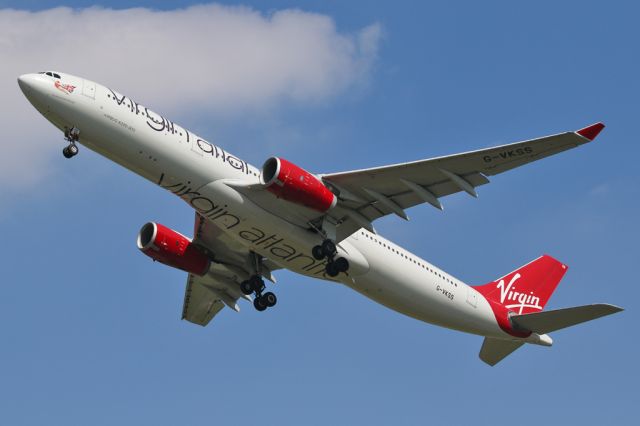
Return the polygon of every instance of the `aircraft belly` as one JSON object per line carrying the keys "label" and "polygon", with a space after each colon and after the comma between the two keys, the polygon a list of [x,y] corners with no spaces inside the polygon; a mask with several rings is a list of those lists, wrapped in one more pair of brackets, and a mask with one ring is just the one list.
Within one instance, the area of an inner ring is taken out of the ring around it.
{"label": "aircraft belly", "polygon": [[[275,215],[263,210],[241,193],[226,185],[222,179],[207,184],[198,190],[199,196],[184,199],[204,217],[213,222],[235,240],[249,249],[268,258],[280,266],[298,273],[322,279],[329,279],[325,274],[326,260],[318,261],[312,257],[311,250],[314,245],[320,244],[322,237],[314,231],[290,223]],[[338,255],[347,258],[350,264],[349,277],[355,277],[365,273],[370,269],[366,259],[349,241],[343,241],[338,246]],[[341,274],[340,281],[351,279]]]}
{"label": "aircraft belly", "polygon": [[367,297],[389,308],[422,321],[449,328],[480,335],[494,335],[505,337],[504,333],[498,327],[492,312],[486,300],[478,300],[475,307],[467,303],[467,289],[475,290],[460,282],[455,287],[452,283],[445,292],[441,289],[449,283],[439,282],[427,271],[417,264],[401,258],[390,261],[388,251],[376,245],[368,245],[360,249],[368,259],[371,266],[366,274],[356,277],[354,281],[346,284]]}

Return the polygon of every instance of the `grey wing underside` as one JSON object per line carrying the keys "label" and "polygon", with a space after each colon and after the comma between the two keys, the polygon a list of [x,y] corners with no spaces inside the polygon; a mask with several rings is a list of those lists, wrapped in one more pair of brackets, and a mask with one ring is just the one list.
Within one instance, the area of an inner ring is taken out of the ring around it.
{"label": "grey wing underside", "polygon": [[375,168],[322,175],[323,181],[340,193],[340,206],[354,211],[370,222],[389,214],[395,214],[406,219],[404,210],[419,204],[427,203],[442,210],[440,198],[458,192],[466,192],[473,196],[477,196],[476,187],[489,183],[488,177],[498,174],[581,145],[590,141],[576,132],[567,132],[541,138],[459,154],[412,162]]}
{"label": "grey wing underside", "polygon": [[341,241],[362,227],[374,232],[372,222],[391,213],[408,220],[406,209],[421,204],[429,204],[442,210],[441,198],[459,192],[465,192],[477,198],[476,187],[489,183],[489,177],[590,142],[605,125],[598,123],[576,132],[567,132],[545,137],[464,153],[405,163],[352,171],[319,175],[325,185],[338,195],[338,202],[335,208],[324,214],[283,200],[274,203],[274,197],[260,185],[248,185],[230,181],[228,185],[250,197],[252,201],[264,209],[294,224],[311,229],[317,229],[327,219],[336,224],[336,241]]}
{"label": "grey wing underside", "polygon": [[[201,277],[189,274],[186,286],[183,305],[182,318],[188,321],[202,326],[206,326],[220,310],[226,307],[219,294],[213,293],[206,283],[202,282]],[[237,305],[237,298],[232,298],[234,305]]]}
{"label": "grey wing underside", "polygon": [[[249,250],[232,239],[215,224],[196,213],[196,218],[193,243],[200,247],[213,259],[210,271],[205,276],[188,275],[182,313],[182,319],[205,327],[213,318],[219,312],[226,306],[237,312],[240,308],[237,301],[242,298],[251,301],[250,297],[243,294],[240,290],[239,284],[253,274]],[[271,272],[279,268],[276,264],[267,259],[263,259],[262,273],[264,277],[274,282],[276,281]]]}

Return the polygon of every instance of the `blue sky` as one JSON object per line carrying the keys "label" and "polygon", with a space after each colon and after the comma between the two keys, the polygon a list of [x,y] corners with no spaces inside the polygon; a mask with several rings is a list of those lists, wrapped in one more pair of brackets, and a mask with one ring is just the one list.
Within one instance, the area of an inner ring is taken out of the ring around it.
{"label": "blue sky", "polygon": [[[510,2],[404,2],[266,1],[241,3],[266,19],[282,9],[295,8],[332,19],[337,34],[354,38],[363,29],[377,24],[376,54],[367,55],[366,72],[349,74],[346,83],[308,101],[276,94],[254,109],[245,103],[228,111],[202,102],[163,100],[163,91],[151,91],[102,70],[101,78],[122,83],[122,91],[161,112],[172,110],[171,118],[259,166],[269,155],[282,155],[315,172],[337,171],[431,157],[572,130],[602,120],[607,126],[595,143],[493,178],[476,199],[460,194],[443,199],[444,213],[425,205],[409,211],[411,222],[388,218],[376,223],[379,232],[470,284],[483,284],[547,252],[571,267],[547,307],[556,308],[598,302],[613,303],[627,308],[622,314],[554,333],[554,348],[524,347],[492,369],[477,359],[482,338],[445,330],[401,316],[342,287],[280,271],[275,289],[280,299],[277,308],[258,314],[246,303],[239,314],[225,310],[206,329],[179,320],[186,275],[150,261],[134,247],[137,230],[152,219],[189,234],[194,214],[178,199],[85,149],[71,162],[61,157],[62,137],[20,97],[14,75],[2,88],[5,114],[13,113],[20,126],[4,118],[6,160],[20,163],[20,178],[0,174],[0,229],[3,235],[0,295],[0,423],[13,425],[58,424],[272,424],[493,424],[498,419],[525,424],[636,424],[640,348],[636,336],[640,292],[636,276],[640,204],[637,132],[639,82],[637,7],[633,2],[538,2],[519,7]],[[0,62],[29,73],[52,66],[33,57],[28,49],[19,57],[0,53]],[[41,11],[61,4],[57,2],[0,1],[0,7]],[[111,2],[102,7],[153,6],[170,12],[188,2]],[[82,54],[66,41],[74,69],[57,68],[80,75]],[[0,27],[0,52],[16,37]],[[194,71],[184,67],[179,85],[189,85]],[[109,62],[129,48],[125,44],[103,58]],[[195,49],[207,56],[208,40],[195,41]],[[87,7],[92,2],[69,2],[66,6]]]}

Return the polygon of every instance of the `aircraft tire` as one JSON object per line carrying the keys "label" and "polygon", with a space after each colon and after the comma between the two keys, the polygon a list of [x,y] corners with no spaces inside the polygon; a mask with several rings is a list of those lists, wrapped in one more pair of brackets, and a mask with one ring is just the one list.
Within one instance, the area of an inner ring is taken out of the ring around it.
{"label": "aircraft tire", "polygon": [[267,309],[267,305],[263,299],[262,297],[256,297],[253,302],[254,306],[254,307],[257,311],[261,312]]}
{"label": "aircraft tire", "polygon": [[262,291],[265,287],[265,285],[263,280],[260,276],[256,275],[253,276],[249,278],[249,282],[252,288],[252,291],[258,292],[258,293]]}
{"label": "aircraft tire", "polygon": [[240,284],[240,288],[243,294],[248,295],[250,295],[253,291],[253,287],[250,281],[246,280]]}
{"label": "aircraft tire", "polygon": [[277,298],[275,294],[271,292],[266,292],[262,297],[267,307],[271,307],[275,306],[277,302]]}
{"label": "aircraft tire", "polygon": [[340,258],[335,259],[334,263],[338,271],[343,272],[347,272],[349,268],[349,263],[347,259],[343,257],[338,257]]}
{"label": "aircraft tire", "polygon": [[326,266],[325,268],[326,274],[330,277],[336,277],[340,272],[335,263],[333,262],[329,262]]}
{"label": "aircraft tire", "polygon": [[334,242],[328,239],[323,241],[321,247],[325,257],[330,258],[336,253],[336,246]]}
{"label": "aircraft tire", "polygon": [[322,246],[318,245],[317,245],[312,248],[312,254],[315,259],[321,261],[319,260],[323,260],[325,258],[325,254],[323,249]]}

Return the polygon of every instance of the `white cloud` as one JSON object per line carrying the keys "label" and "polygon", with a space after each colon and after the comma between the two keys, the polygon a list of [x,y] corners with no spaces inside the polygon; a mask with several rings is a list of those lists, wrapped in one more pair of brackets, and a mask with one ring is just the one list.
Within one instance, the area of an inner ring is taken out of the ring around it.
{"label": "white cloud", "polygon": [[376,23],[351,34],[339,33],[331,17],[297,10],[283,10],[267,15],[249,8],[208,4],[167,11],[139,8],[123,10],[96,8],[81,9],[59,8],[36,12],[0,9],[0,91],[4,107],[0,119],[4,133],[0,158],[0,194],[37,183],[51,171],[47,166],[52,155],[58,155],[62,145],[53,143],[51,128],[24,99],[16,83],[16,76],[25,73],[52,69],[83,76],[107,85],[165,114],[195,108],[231,113],[266,108],[282,102],[317,103],[325,101],[365,81],[375,59],[381,31]]}

